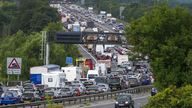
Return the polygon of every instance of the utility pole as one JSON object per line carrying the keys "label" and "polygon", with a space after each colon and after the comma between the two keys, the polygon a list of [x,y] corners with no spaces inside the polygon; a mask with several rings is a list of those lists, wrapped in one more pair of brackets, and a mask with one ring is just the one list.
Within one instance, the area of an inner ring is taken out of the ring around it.
{"label": "utility pole", "polygon": [[45,31],[43,31],[42,34],[42,41],[41,45],[42,43],[41,48],[41,54],[40,59],[44,61],[44,65],[48,65],[49,63],[49,52],[50,48],[49,50],[49,44],[47,36],[47,32]]}

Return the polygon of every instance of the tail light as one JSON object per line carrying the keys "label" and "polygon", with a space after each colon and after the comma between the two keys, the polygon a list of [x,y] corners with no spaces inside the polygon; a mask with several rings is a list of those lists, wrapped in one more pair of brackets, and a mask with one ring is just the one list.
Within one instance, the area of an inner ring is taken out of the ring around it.
{"label": "tail light", "polygon": [[44,100],[46,98],[43,96],[42,95],[41,100]]}

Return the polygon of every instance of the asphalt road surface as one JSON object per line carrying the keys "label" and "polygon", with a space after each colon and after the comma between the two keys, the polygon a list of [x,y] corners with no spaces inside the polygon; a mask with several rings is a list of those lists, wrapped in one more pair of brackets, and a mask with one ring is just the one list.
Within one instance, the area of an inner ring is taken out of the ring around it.
{"label": "asphalt road surface", "polygon": [[[144,97],[134,98],[135,105],[134,103],[134,108],[141,108],[141,106],[145,105],[148,101],[148,96],[142,96]],[[104,102],[97,105],[89,106],[91,107],[85,107],[88,108],[114,108],[115,104],[115,101],[111,101],[113,102]]]}

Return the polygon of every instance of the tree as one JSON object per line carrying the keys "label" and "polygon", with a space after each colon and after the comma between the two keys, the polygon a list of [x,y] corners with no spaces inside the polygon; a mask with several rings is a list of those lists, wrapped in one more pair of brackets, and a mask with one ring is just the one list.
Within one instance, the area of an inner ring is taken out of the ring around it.
{"label": "tree", "polygon": [[192,38],[192,17],[189,12],[189,11],[181,7],[171,8],[166,5],[162,5],[157,7],[156,7],[150,12],[149,12],[142,17],[137,20],[132,22],[126,29],[127,38],[130,43],[135,46],[134,49],[135,51],[140,52],[145,55],[149,55],[152,62],[151,63],[155,77],[156,81],[155,85],[161,88],[165,88],[171,85],[175,85],[180,88],[184,83],[192,84],[192,72],[191,65],[192,67],[191,60],[192,58],[190,57],[192,49],[192,42],[191,44]]}
{"label": "tree", "polygon": [[149,100],[149,102],[142,108],[191,108],[192,106],[192,101],[191,97],[192,91],[192,86],[190,85],[186,85],[186,86],[179,88],[174,87],[176,86],[172,86],[168,88],[167,88],[161,92],[160,92],[154,96],[150,97]]}

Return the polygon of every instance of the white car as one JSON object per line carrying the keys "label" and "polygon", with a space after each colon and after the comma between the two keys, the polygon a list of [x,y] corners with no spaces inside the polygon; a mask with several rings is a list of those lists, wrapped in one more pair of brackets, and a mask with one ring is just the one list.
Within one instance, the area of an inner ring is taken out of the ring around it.
{"label": "white car", "polygon": [[97,85],[100,89],[102,92],[109,92],[110,90],[110,88],[108,84],[100,83],[97,84]]}
{"label": "white car", "polygon": [[18,96],[22,96],[22,90],[18,88],[10,88],[6,91],[16,92]]}

